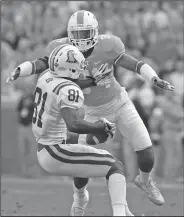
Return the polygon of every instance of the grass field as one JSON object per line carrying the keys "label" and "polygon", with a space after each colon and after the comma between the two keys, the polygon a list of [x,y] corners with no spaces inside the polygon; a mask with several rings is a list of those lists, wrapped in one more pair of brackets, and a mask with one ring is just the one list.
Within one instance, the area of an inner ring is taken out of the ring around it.
{"label": "grass field", "polygon": [[[65,216],[69,215],[70,209],[72,202],[72,184],[70,180],[65,179],[64,181],[60,180],[46,179],[36,179],[38,180],[5,177],[1,176],[1,216],[36,216],[40,215],[55,216]],[[130,210],[136,215],[140,216],[142,214],[153,216],[183,216],[183,185],[173,185],[165,184],[159,186],[165,198],[166,204],[163,206],[157,206],[150,202],[144,194],[136,187],[130,183],[127,190],[127,198]],[[85,213],[86,216],[111,216],[112,214],[108,192],[104,180],[100,181],[90,181],[89,186],[90,200]]]}

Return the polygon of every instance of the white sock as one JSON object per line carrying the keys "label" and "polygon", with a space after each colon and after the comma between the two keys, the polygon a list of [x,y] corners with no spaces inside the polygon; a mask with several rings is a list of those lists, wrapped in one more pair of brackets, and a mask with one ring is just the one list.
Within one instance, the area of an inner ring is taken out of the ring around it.
{"label": "white sock", "polygon": [[77,195],[77,197],[82,198],[84,197],[87,190],[86,191],[87,185],[86,185],[82,188],[79,189],[77,188],[76,187],[73,181],[73,190],[75,195]]}
{"label": "white sock", "polygon": [[112,208],[113,212],[113,216],[126,216],[125,208],[126,204],[126,182],[125,177],[121,174],[115,173],[117,174],[113,174],[109,177],[108,186],[109,192],[111,199]]}
{"label": "white sock", "polygon": [[127,203],[125,208],[126,216],[134,216],[129,209],[128,205]]}
{"label": "white sock", "polygon": [[148,173],[142,172],[140,169],[139,172],[140,176],[138,177],[140,177],[140,181],[147,184],[150,178],[150,172]]}

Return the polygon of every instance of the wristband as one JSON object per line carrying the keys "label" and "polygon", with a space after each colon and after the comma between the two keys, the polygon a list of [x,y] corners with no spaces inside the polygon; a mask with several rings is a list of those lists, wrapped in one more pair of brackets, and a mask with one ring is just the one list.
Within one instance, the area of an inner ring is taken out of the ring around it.
{"label": "wristband", "polygon": [[151,68],[153,67],[151,67],[147,64],[143,64],[140,68],[140,73],[144,79],[148,81],[148,82],[152,82],[152,79],[158,78],[158,76],[154,70]]}
{"label": "wristband", "polygon": [[33,62],[28,61],[24,62],[17,67],[20,69],[20,75],[21,77],[28,76],[34,73],[34,72],[36,68],[35,63]]}
{"label": "wristband", "polygon": [[145,63],[141,61],[138,61],[136,65],[136,67],[135,71],[140,74],[140,69]]}

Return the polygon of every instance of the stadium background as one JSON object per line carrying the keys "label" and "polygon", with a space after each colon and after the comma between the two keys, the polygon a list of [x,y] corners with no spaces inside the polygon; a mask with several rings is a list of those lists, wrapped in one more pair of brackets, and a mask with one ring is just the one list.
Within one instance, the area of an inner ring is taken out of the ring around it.
{"label": "stadium background", "polygon": [[[25,60],[33,60],[45,54],[46,45],[53,39],[67,36],[66,28],[68,19],[72,13],[80,9],[85,9],[94,13],[99,21],[99,29],[100,33],[113,34],[120,37],[125,45],[127,53],[131,54],[137,58],[147,62],[155,69],[161,78],[169,81],[176,86],[176,91],[172,94],[153,88],[142,80],[139,75],[122,69],[116,68],[118,74],[123,73],[122,83],[127,89],[131,98],[141,107],[142,117],[152,136],[157,154],[161,156],[158,160],[160,165],[156,175],[161,176],[163,172],[160,168],[163,162],[159,161],[165,156],[164,143],[169,149],[176,145],[182,154],[184,149],[183,139],[184,135],[183,128],[183,122],[184,118],[183,113],[184,99],[183,86],[183,75],[184,71],[183,62],[184,55],[183,42],[183,3],[176,1],[166,2],[162,1],[158,2],[136,2],[118,1],[106,2],[93,1],[89,2],[85,1],[81,1],[77,2],[73,1],[39,1],[1,1],[1,8],[1,101],[2,112],[1,115],[1,122],[2,172],[7,174],[11,173],[16,174],[19,170],[18,157],[18,129],[16,107],[22,92],[27,91],[33,91],[36,79],[36,76],[18,80],[13,85],[9,86],[5,84],[5,80],[12,69]],[[119,153],[118,158],[123,158],[122,152],[132,155],[131,151],[126,149],[118,152],[119,147],[113,145],[112,152],[116,154]],[[178,156],[176,150],[176,157],[170,159],[170,168],[172,172],[172,165],[178,163],[178,158],[183,160],[183,156]],[[178,179],[182,178],[182,161],[179,167]],[[126,166],[132,163],[124,159]]]}
{"label": "stadium background", "polygon": [[[130,183],[128,187],[127,198],[130,208],[135,214],[139,215],[172,216],[183,215],[183,185],[180,184],[183,179],[183,171],[184,133],[183,122],[184,92],[183,75],[184,71],[183,62],[184,58],[183,37],[183,3],[178,1],[162,1],[158,2],[150,1],[145,2],[137,1],[119,1],[105,2],[93,1],[89,2],[85,1],[55,1],[1,1],[1,128],[1,166],[3,175],[1,179],[1,215],[47,215],[68,215],[72,201],[71,182],[58,180],[56,177],[31,179],[20,178],[19,151],[18,145],[19,135],[19,127],[16,108],[21,95],[25,92],[33,92],[36,76],[18,80],[11,86],[6,85],[5,81],[8,75],[17,65],[25,60],[33,60],[45,54],[45,48],[48,42],[56,38],[66,36],[66,28],[68,19],[72,13],[80,9],[86,9],[94,13],[99,22],[100,33],[113,34],[119,36],[125,44],[126,51],[139,59],[146,61],[156,70],[160,77],[173,83],[176,87],[175,93],[168,93],[151,87],[134,73],[123,69],[116,68],[118,75],[123,72],[122,85],[125,86],[150,132],[155,148],[156,159],[155,180],[164,180],[164,184],[160,186],[166,200],[166,205],[161,207],[155,206],[147,200],[141,192]],[[87,215],[111,215],[110,202],[105,183],[97,183],[89,186],[91,199],[87,208]],[[105,147],[126,163],[125,164],[127,178],[130,182],[136,174],[135,156],[123,140],[123,146],[117,146]],[[162,171],[167,171],[166,175]],[[168,184],[171,179],[171,185]]]}

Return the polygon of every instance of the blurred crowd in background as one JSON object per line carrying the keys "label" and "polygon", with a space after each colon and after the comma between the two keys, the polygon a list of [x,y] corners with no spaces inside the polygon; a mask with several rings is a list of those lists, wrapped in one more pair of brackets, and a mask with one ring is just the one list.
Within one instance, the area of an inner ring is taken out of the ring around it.
{"label": "blurred crowd in background", "polygon": [[[3,97],[10,99],[20,95],[21,92],[31,92],[35,85],[35,76],[25,79],[24,82],[20,81],[16,81],[14,85],[8,86],[4,83],[7,76],[17,65],[26,60],[33,60],[41,56],[45,55],[45,49],[47,45],[51,40],[67,36],[67,22],[72,13],[78,10],[83,9],[88,10],[94,13],[99,23],[99,34],[113,34],[121,38],[125,46],[127,53],[131,54],[136,58],[146,62],[152,66],[161,78],[170,82],[177,88],[174,92],[170,92],[164,91],[154,88],[133,72],[128,71],[121,68],[115,68],[119,77],[122,73],[121,82],[126,88],[150,133],[153,143],[155,147],[156,159],[154,175],[171,179],[179,179],[183,176],[184,154],[184,115],[183,111],[184,105],[184,67],[183,20],[184,6],[182,2],[176,1],[129,1],[77,1],[27,1],[3,1],[1,5],[1,60],[2,64],[1,69],[1,84]],[[135,164],[133,165],[129,164],[130,158],[134,154],[128,149],[128,145],[124,145],[123,153],[128,176],[132,179],[136,172]]]}

